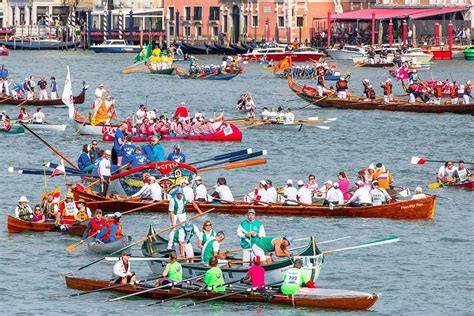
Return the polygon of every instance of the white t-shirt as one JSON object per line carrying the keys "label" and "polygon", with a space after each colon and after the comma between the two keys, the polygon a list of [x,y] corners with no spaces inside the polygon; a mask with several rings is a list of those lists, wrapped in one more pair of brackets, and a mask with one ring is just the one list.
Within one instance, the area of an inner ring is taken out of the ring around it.
{"label": "white t-shirt", "polygon": [[148,185],[144,193],[153,200],[156,201],[161,201],[162,199],[162,192],[161,187],[158,183],[154,182],[154,183]]}
{"label": "white t-shirt", "polygon": [[302,187],[298,189],[298,193],[297,195],[299,199],[299,202],[306,204],[312,204],[312,196],[311,191],[307,188],[303,186],[304,187]]}
{"label": "white t-shirt", "polygon": [[141,124],[143,122],[143,118],[145,118],[147,114],[144,110],[140,109],[136,111],[137,121],[138,124]]}
{"label": "white t-shirt", "polygon": [[284,119],[284,124],[294,124],[295,116],[292,112],[288,112],[284,114],[285,121]]}
{"label": "white t-shirt", "polygon": [[[290,187],[286,186],[284,190],[284,197],[285,195],[286,199],[296,201],[297,199],[298,190],[294,187]],[[287,204],[293,205],[297,205],[297,203],[289,201],[287,201]]]}
{"label": "white t-shirt", "polygon": [[372,204],[372,197],[368,189],[364,186],[362,187],[357,189],[354,194],[349,200],[348,203],[356,201],[357,202],[360,204],[366,203],[367,204]]}
{"label": "white t-shirt", "polygon": [[227,185],[220,185],[216,188],[216,192],[219,194],[219,198],[222,200],[233,202],[234,200],[234,198],[230,189]]}
{"label": "white t-shirt", "polygon": [[[185,239],[186,237],[186,232],[184,228],[185,227],[178,229],[178,242],[181,242],[186,243]],[[198,240],[201,236],[201,233],[199,229],[196,225],[193,225],[195,237],[196,235],[198,238]]]}
{"label": "white t-shirt", "polygon": [[422,198],[426,198],[426,195],[423,193],[419,193],[421,194],[414,194],[411,198],[411,200],[422,199]]}
{"label": "white t-shirt", "polygon": [[99,164],[99,171],[101,176],[110,176],[111,174],[111,169],[110,171],[111,164],[109,159],[103,158],[102,158]]}
{"label": "white t-shirt", "polygon": [[201,183],[196,188],[195,199],[203,199],[207,201],[207,190],[205,186]]}
{"label": "white t-shirt", "polygon": [[277,202],[277,199],[278,195],[277,190],[273,187],[271,187],[267,189],[267,196],[268,202],[275,203]]}
{"label": "white t-shirt", "polygon": [[257,192],[257,196],[261,197],[260,198],[259,201],[265,202],[269,202],[268,197],[268,193],[266,189],[264,188],[259,188]]}
{"label": "white t-shirt", "polygon": [[156,112],[152,110],[153,111],[148,111],[146,115],[148,116],[146,117],[150,120],[151,119],[155,119],[156,117]]}
{"label": "white t-shirt", "polygon": [[336,203],[340,205],[342,205],[344,202],[343,194],[341,190],[340,189],[336,189],[333,187],[332,187],[327,191],[326,196],[326,200],[333,203],[333,204]]}
{"label": "white t-shirt", "polygon": [[271,113],[267,110],[265,110],[261,112],[261,119],[264,120],[268,119],[270,114]]}
{"label": "white t-shirt", "polygon": [[96,88],[95,92],[95,96],[97,99],[101,99],[106,91],[106,90],[102,88],[103,89],[99,88]]}
{"label": "white t-shirt", "polygon": [[183,193],[185,197],[187,202],[193,202],[194,200],[194,193],[191,187],[187,186],[186,186],[181,189],[183,189]]}
{"label": "white t-shirt", "polygon": [[[184,211],[184,206],[185,204],[183,198],[180,200],[176,199],[176,200],[178,204],[178,208],[177,212],[178,216],[180,214],[186,213]],[[175,204],[175,198],[173,198],[171,197],[169,201],[169,212],[174,212]]]}
{"label": "white t-shirt", "polygon": [[35,112],[32,117],[33,122],[38,123],[44,123],[45,121],[45,114],[42,112]]}
{"label": "white t-shirt", "polygon": [[454,166],[450,169],[449,169],[443,165],[444,166],[441,166],[438,172],[439,176],[444,177],[452,177],[455,172],[456,172],[458,168]]}

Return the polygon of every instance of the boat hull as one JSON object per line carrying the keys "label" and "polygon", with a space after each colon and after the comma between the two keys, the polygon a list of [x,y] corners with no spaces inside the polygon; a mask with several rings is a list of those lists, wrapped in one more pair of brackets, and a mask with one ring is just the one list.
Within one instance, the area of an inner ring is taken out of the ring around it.
{"label": "boat hull", "polygon": [[[252,293],[244,293],[237,295],[227,296],[221,300],[228,302],[237,302],[254,303],[278,305],[283,305],[293,307],[302,307],[332,309],[353,310],[366,310],[373,306],[379,297],[377,294],[372,294],[360,292],[342,290],[320,289],[301,289],[295,296],[283,295],[266,296]],[[67,288],[82,291],[91,291],[109,287],[113,285],[107,280],[88,279],[75,277],[70,275],[66,275],[65,280]],[[179,295],[190,293],[192,290],[174,288],[150,291],[139,295],[141,297],[160,300],[171,299]],[[145,289],[138,285],[127,285],[121,287],[111,288],[110,291],[118,292],[125,295],[139,292]],[[187,296],[187,299],[203,300],[221,296],[223,293],[201,292]]]}
{"label": "boat hull", "polygon": [[[356,207],[350,207],[346,206],[340,207],[306,206],[288,206],[276,205],[272,206],[258,205],[249,205],[243,202],[234,204],[210,204],[198,203],[200,209],[204,211],[215,207],[214,212],[224,213],[238,215],[246,214],[249,208],[253,208],[259,215],[284,216],[300,216],[323,217],[351,217],[374,218],[386,218],[398,220],[430,220],[434,218],[436,205],[436,196],[430,196],[423,199],[415,200],[401,201],[391,204],[387,204],[378,206]],[[146,205],[142,202],[126,201],[117,200],[115,202],[88,204],[91,209],[100,208],[105,212],[112,213],[117,211],[121,212]],[[78,190],[73,190],[76,200],[83,198],[86,202],[103,201],[108,200],[92,192],[82,192]],[[155,205],[148,208],[142,209],[142,212],[168,212],[168,202],[159,205]]]}
{"label": "boat hull", "polygon": [[[10,215],[7,215],[7,229],[9,233],[21,233],[26,231],[37,232],[58,231],[62,230],[56,225],[50,222],[38,223],[27,221],[22,220]],[[85,225],[72,225],[68,226],[68,230],[66,232],[73,235],[82,235],[86,227]]]}
{"label": "boat hull", "polygon": [[[0,104],[6,105],[27,106],[38,106],[42,107],[47,106],[65,106],[64,102],[60,99],[33,100],[17,99],[9,98],[9,99],[2,101],[0,101]],[[83,89],[83,90],[79,95],[75,96],[74,97],[74,104],[83,104],[85,99],[85,89]]]}
{"label": "boat hull", "polygon": [[[46,130],[61,131],[65,131],[67,126],[66,124],[51,124],[46,123],[42,124],[27,124],[28,127],[32,130]],[[16,127],[20,128],[21,126],[17,124],[13,124],[12,127]]]}
{"label": "boat hull", "polygon": [[92,45],[90,49],[94,51],[96,53],[138,53],[141,51],[140,46],[129,46],[113,47],[107,46],[101,47]]}
{"label": "boat hull", "polygon": [[156,69],[149,68],[150,73],[160,75],[172,75],[174,73],[175,69],[176,68],[160,69]]}
{"label": "boat hull", "polygon": [[2,129],[0,129],[0,133],[2,134],[13,135],[25,134],[25,129],[21,126],[16,126],[18,127],[12,126],[10,130],[8,131],[6,131]]}
{"label": "boat hull", "polygon": [[105,254],[110,254],[123,248],[124,247],[128,246],[131,242],[133,237],[129,236],[124,236],[124,237],[111,243],[94,243],[88,242],[87,245],[87,251],[91,253],[98,254],[107,255]]}
{"label": "boat hull", "polygon": [[351,51],[347,51],[336,49],[326,49],[327,54],[333,59],[338,60],[352,60],[354,56],[355,57],[362,57],[362,54],[357,52]]}
{"label": "boat hull", "polygon": [[56,50],[71,49],[79,46],[80,42],[43,42],[17,41],[15,42],[11,41],[5,42],[0,42],[0,45],[4,45],[8,48],[11,49],[34,50]]}
{"label": "boat hull", "polygon": [[319,107],[324,108],[352,109],[357,110],[375,110],[390,111],[405,112],[428,113],[443,113],[466,114],[474,115],[474,103],[453,105],[449,104],[437,105],[418,102],[413,104],[407,102],[383,104],[381,99],[379,102],[366,102],[358,100],[350,99],[343,100],[336,97],[318,97],[314,88],[298,84],[290,76],[288,79],[288,84],[291,90],[296,93],[299,97]]}
{"label": "boat hull", "polygon": [[284,59],[287,57],[291,57],[292,62],[303,62],[315,60],[313,61],[319,61],[324,55],[318,52],[295,52],[293,53],[289,52],[286,53],[278,53],[256,54],[252,53],[244,54],[245,57],[248,58],[262,59],[263,58],[267,60],[279,61]]}
{"label": "boat hull", "polygon": [[276,131],[291,131],[298,132],[302,130],[303,124],[283,124],[263,123],[264,124],[260,123],[261,124],[252,125],[247,128],[252,129],[269,130]]}

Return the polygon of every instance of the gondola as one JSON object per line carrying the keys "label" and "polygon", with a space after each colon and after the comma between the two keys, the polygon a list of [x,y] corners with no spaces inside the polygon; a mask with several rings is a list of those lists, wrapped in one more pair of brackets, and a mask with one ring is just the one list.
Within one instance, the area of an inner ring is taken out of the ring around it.
{"label": "gondola", "polygon": [[0,133],[2,134],[13,135],[25,134],[25,129],[21,126],[16,126],[18,127],[12,126],[10,130],[8,130],[0,129]]}
{"label": "gondola", "polygon": [[62,225],[63,227],[56,225],[51,221],[47,221],[43,223],[39,223],[28,221],[23,220],[7,214],[7,229],[9,233],[21,233],[26,231],[37,232],[48,232],[52,231],[63,232],[73,235],[78,235],[82,236],[85,230],[86,226],[83,224],[66,225]]}
{"label": "gondola", "polygon": [[182,68],[176,68],[176,72],[180,78],[185,79],[207,80],[230,80],[236,77],[237,77],[238,73],[220,74],[215,74],[197,75],[191,74],[186,70]]}
{"label": "gondola", "polygon": [[378,98],[373,102],[360,100],[352,98],[344,99],[340,99],[335,96],[327,96],[319,97],[314,88],[304,85],[299,84],[290,77],[288,77],[288,87],[301,98],[313,104],[318,107],[325,108],[351,109],[358,110],[371,110],[394,111],[406,112],[427,113],[444,113],[467,114],[474,115],[474,103],[453,105],[449,104],[439,104],[441,105],[420,102],[412,103],[403,100],[397,101],[393,101],[388,104],[384,104],[382,99]]}
{"label": "gondola", "polygon": [[249,49],[235,44],[230,44],[230,48],[231,47],[235,50],[237,54],[245,54],[247,53]]}
{"label": "gondola", "polygon": [[[64,102],[60,99],[54,99],[38,100],[34,99],[30,100],[20,99],[15,99],[9,96],[0,100],[0,105],[5,105],[28,106],[37,106],[41,107],[48,106],[65,106]],[[83,87],[81,93],[73,98],[74,104],[83,104],[85,100],[85,93],[88,87],[85,87],[85,83],[83,83]]]}

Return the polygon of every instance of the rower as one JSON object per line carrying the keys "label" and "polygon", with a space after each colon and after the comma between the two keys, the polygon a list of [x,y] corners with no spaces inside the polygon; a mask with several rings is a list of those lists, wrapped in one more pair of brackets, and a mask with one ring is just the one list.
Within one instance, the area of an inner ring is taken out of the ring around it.
{"label": "rower", "polygon": [[177,259],[178,257],[176,252],[172,251],[169,255],[169,259],[170,259],[169,263],[167,263],[163,271],[162,276],[164,278],[158,279],[156,281],[155,286],[160,286],[166,284],[174,283],[183,281],[182,280],[182,267],[181,265]]}
{"label": "rower", "polygon": [[92,216],[92,214],[89,208],[87,206],[86,208],[86,203],[83,199],[79,199],[77,202],[77,206],[78,210],[75,216],[75,220],[79,222],[82,222],[87,220],[91,218]]}
{"label": "rower", "polygon": [[435,97],[434,104],[441,104],[441,101],[443,93],[443,83],[440,81],[438,81],[434,90],[434,95]]}
{"label": "rower", "polygon": [[437,175],[437,179],[439,183],[452,183],[456,182],[457,169],[454,165],[452,161],[447,161],[444,165],[439,168]]}
{"label": "rower", "polygon": [[303,263],[302,259],[295,259],[293,267],[284,273],[283,282],[281,288],[281,292],[286,295],[293,295],[298,292],[302,285],[306,285],[309,288],[316,288],[316,286],[307,276],[304,270],[302,269]]}
{"label": "rower", "polygon": [[220,245],[223,241],[225,239],[225,235],[223,231],[218,231],[220,232],[217,232],[215,237],[209,239],[204,245],[202,249],[201,256],[201,260],[203,263],[208,262],[212,258],[220,259],[224,259],[227,257],[226,256],[225,252],[219,252],[220,246]]}
{"label": "rower", "polygon": [[264,293],[265,291],[265,271],[264,269],[261,265],[261,261],[259,256],[255,256],[252,261],[253,265],[247,270],[247,272],[246,276],[241,279],[242,283],[251,285],[252,289],[256,289],[257,292]]}
{"label": "rower", "polygon": [[196,186],[195,193],[195,201],[200,202],[204,202],[208,201],[208,198],[207,189],[203,183],[202,177],[198,176],[196,176],[194,180]]}
{"label": "rower", "polygon": [[[257,188],[256,186],[255,189],[253,193],[249,193],[248,196],[250,197],[254,196],[253,197],[254,204],[257,204],[268,205],[267,190],[267,184],[265,180],[260,180],[260,181]],[[258,203],[261,202],[263,203]]]}
{"label": "rower", "polygon": [[383,87],[384,95],[384,102],[385,104],[389,104],[392,98],[392,93],[393,87],[391,81],[391,79],[387,79],[384,84],[384,82],[381,82],[380,85],[382,89]]}
{"label": "rower", "polygon": [[46,218],[44,214],[42,213],[41,208],[39,204],[38,204],[36,205],[35,205],[33,214],[31,218],[31,221],[37,223],[44,223],[46,220]]}
{"label": "rower", "polygon": [[31,208],[28,204],[29,202],[26,196],[21,196],[19,200],[18,199],[18,204],[15,210],[15,217],[23,220],[30,221],[33,215],[33,211]]}
{"label": "rower", "polygon": [[31,118],[33,124],[42,124],[46,123],[46,119],[45,115],[42,111],[42,108],[40,107],[38,107],[36,112],[33,114],[32,119]]}
{"label": "rower", "polygon": [[278,198],[278,194],[276,189],[274,186],[273,188],[272,181],[268,179],[266,180],[267,186],[267,196],[268,202],[272,203],[276,203]]}
{"label": "rower", "polygon": [[465,104],[469,104],[472,97],[472,85],[470,80],[468,80],[464,88],[463,95],[463,103]]}
{"label": "rower", "polygon": [[270,114],[268,116],[269,121],[274,122],[276,121],[277,117],[277,111],[276,113],[275,108],[272,108]]}
{"label": "rower", "polygon": [[83,147],[82,151],[78,159],[78,166],[80,170],[84,172],[88,172],[92,170],[94,167],[94,166],[91,161],[89,155],[89,145],[87,144],[86,143]]}
{"label": "rower", "polygon": [[304,182],[302,180],[298,180],[297,185],[298,185],[297,200],[303,205],[311,205],[312,203],[312,195],[310,190],[304,186]]}
{"label": "rower", "polygon": [[181,149],[179,144],[175,144],[174,147],[174,151],[168,154],[166,161],[172,161],[181,163],[185,163],[186,159],[185,160],[185,155],[182,153],[180,149]]}
{"label": "rower", "polygon": [[269,236],[258,239],[252,246],[252,249],[254,256],[259,256],[264,264],[268,264],[272,262],[272,258],[271,257],[273,252],[277,257],[290,257],[291,253],[287,250],[293,240],[291,236],[279,237]]}
{"label": "rower", "polygon": [[285,120],[285,113],[284,115],[282,107],[278,107],[277,112],[276,120],[277,124],[283,124]]}
{"label": "rower", "polygon": [[451,99],[451,103],[452,105],[456,105],[458,102],[458,91],[457,93],[458,88],[454,83],[450,83],[449,86],[449,91]]}
{"label": "rower", "polygon": [[375,91],[372,85],[370,84],[368,84],[365,91],[366,97],[364,100],[365,101],[369,101],[373,102],[375,99],[376,98]]}
{"label": "rower", "polygon": [[380,187],[386,190],[389,189],[394,180],[392,175],[389,170],[386,170],[382,163],[377,163],[375,166],[375,170],[373,174],[371,179],[367,179],[370,181],[374,181],[377,180]]}
{"label": "rower", "polygon": [[347,83],[344,77],[340,77],[336,84],[337,97],[340,99],[346,99],[347,97],[348,84]]}
{"label": "rower", "polygon": [[288,179],[286,183],[287,184],[285,188],[284,189],[284,194],[283,194],[285,201],[283,204],[284,205],[298,205],[296,201],[297,199],[298,190],[294,187],[293,186],[293,181],[290,179]]}
{"label": "rower", "polygon": [[367,60],[368,64],[375,64],[375,51],[373,47],[370,47],[367,53]]}
{"label": "rower", "polygon": [[140,196],[145,199],[150,199],[154,202],[163,200],[162,199],[162,190],[160,185],[156,182],[156,178],[153,176],[147,177],[148,181],[148,182],[144,184],[142,188],[136,193],[131,196],[134,197]]}
{"label": "rower", "polygon": [[76,216],[78,211],[78,207],[76,202],[74,201],[74,197],[73,193],[68,193],[66,197],[66,200],[61,203],[59,207],[59,211],[58,216],[60,215],[62,218],[62,223],[67,224],[74,224],[76,221]]}
{"label": "rower", "polygon": [[415,103],[418,96],[420,96],[420,92],[418,90],[418,85],[412,81],[409,81],[410,84],[408,88],[409,96],[409,103]]}
{"label": "rower", "polygon": [[[187,219],[186,212],[186,205],[187,201],[183,193],[183,188],[179,187],[172,193],[174,193],[170,199],[169,204],[169,209],[168,207],[170,223],[173,226],[179,222],[183,222]],[[168,249],[171,249],[173,242],[174,234],[176,229],[171,229],[169,235]],[[203,214],[196,202],[192,201],[191,203],[194,209],[200,214]]]}
{"label": "rower", "polygon": [[419,186],[415,188],[415,193],[411,198],[411,200],[414,200],[426,198],[426,195],[422,192],[422,188]]}
{"label": "rower", "polygon": [[[58,217],[58,212],[59,208],[58,204],[55,200],[54,202],[54,197],[52,193],[49,193],[46,199],[42,201],[43,212],[48,220],[56,220]],[[58,222],[54,224],[59,224],[59,222]]]}
{"label": "rower", "polygon": [[113,273],[116,278],[115,283],[120,284],[126,284],[128,283],[133,284],[136,282],[136,278],[135,273],[131,272],[131,263],[130,261],[131,253],[128,252],[123,254],[115,264],[113,268]]}
{"label": "rower", "polygon": [[317,82],[316,89],[318,93],[318,96],[322,97],[324,93],[325,85],[325,78],[324,71],[320,71],[318,74],[317,78]]}
{"label": "rower", "polygon": [[380,59],[380,63],[383,64],[387,64],[387,60],[388,54],[387,49],[384,47],[382,47],[382,49],[379,54]]}
{"label": "rower", "polygon": [[458,177],[457,177],[459,180],[459,182],[463,182],[467,180],[471,175],[471,171],[465,168],[465,164],[463,160],[460,160],[457,172]]}
{"label": "rower", "polygon": [[243,253],[242,260],[245,262],[249,262],[252,258],[252,246],[261,238],[265,237],[266,233],[263,224],[259,221],[255,219],[256,213],[254,209],[249,209],[247,213],[247,219],[241,222],[237,230],[237,235],[241,240],[240,245],[243,249]]}
{"label": "rower", "polygon": [[94,213],[94,217],[90,219],[84,232],[82,236],[82,241],[88,238],[92,239],[89,241],[94,241],[97,234],[99,234],[101,230],[105,227],[106,223],[106,221],[103,217],[103,213],[101,209],[96,209]]}
{"label": "rower", "polygon": [[224,285],[225,283],[222,270],[218,267],[218,259],[215,255],[207,261],[210,267],[211,267],[205,274],[204,281],[209,291],[214,292],[225,292],[225,287]]}
{"label": "rower", "polygon": [[100,231],[96,238],[98,240],[100,240],[105,243],[110,243],[120,239],[124,237],[122,229],[122,226],[120,222],[122,215],[120,212],[115,212],[117,213],[114,213],[112,218],[108,220],[107,221],[104,228]]}
{"label": "rower", "polygon": [[284,115],[284,124],[294,124],[295,119],[295,115],[292,112],[291,108],[287,108],[286,113]]}
{"label": "rower", "polygon": [[226,179],[220,176],[217,180],[217,184],[215,190],[216,191],[211,194],[211,198],[212,197],[220,199],[213,203],[225,203],[234,202],[234,198],[230,189],[227,185]]}
{"label": "rower", "polygon": [[183,194],[186,200],[186,201],[190,203],[194,201],[194,194],[193,189],[189,186],[188,185],[189,183],[187,179],[183,179],[180,184],[183,191]]}
{"label": "rower", "polygon": [[267,107],[264,107],[260,115],[261,119],[261,120],[265,121],[269,119],[270,112],[269,112]]}
{"label": "rower", "polygon": [[199,236],[200,234],[198,227],[191,222],[186,222],[185,224],[176,229],[174,234],[173,239],[174,244],[176,253],[181,257],[192,258],[194,257],[194,250],[192,245],[191,240],[194,236]]}
{"label": "rower", "polygon": [[372,199],[371,195],[369,191],[364,184],[363,180],[358,180],[357,183],[357,188],[353,195],[347,202],[348,205],[352,207],[368,206],[372,205]]}
{"label": "rower", "polygon": [[202,230],[200,235],[198,238],[198,248],[200,249],[204,248],[203,247],[209,239],[214,238],[215,238],[216,233],[215,232],[212,228],[212,224],[210,220],[205,220],[203,224]]}
{"label": "rower", "polygon": [[370,193],[372,200],[372,205],[377,206],[389,203],[392,199],[385,189],[380,187],[379,188],[379,184],[377,180],[376,180],[372,182],[372,189]]}
{"label": "rower", "polygon": [[342,205],[344,204],[344,200],[342,191],[339,188],[339,184],[336,182],[333,184],[331,180],[327,180],[325,184],[326,188],[326,194],[324,202],[323,201],[323,206]]}

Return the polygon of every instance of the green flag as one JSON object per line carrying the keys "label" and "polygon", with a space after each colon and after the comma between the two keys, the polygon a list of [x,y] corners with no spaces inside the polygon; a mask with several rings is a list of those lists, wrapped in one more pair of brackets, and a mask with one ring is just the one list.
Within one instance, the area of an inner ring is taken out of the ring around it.
{"label": "green flag", "polygon": [[136,56],[134,61],[135,63],[143,61],[150,57],[152,53],[152,44],[150,41],[146,47],[142,49],[140,53]]}

